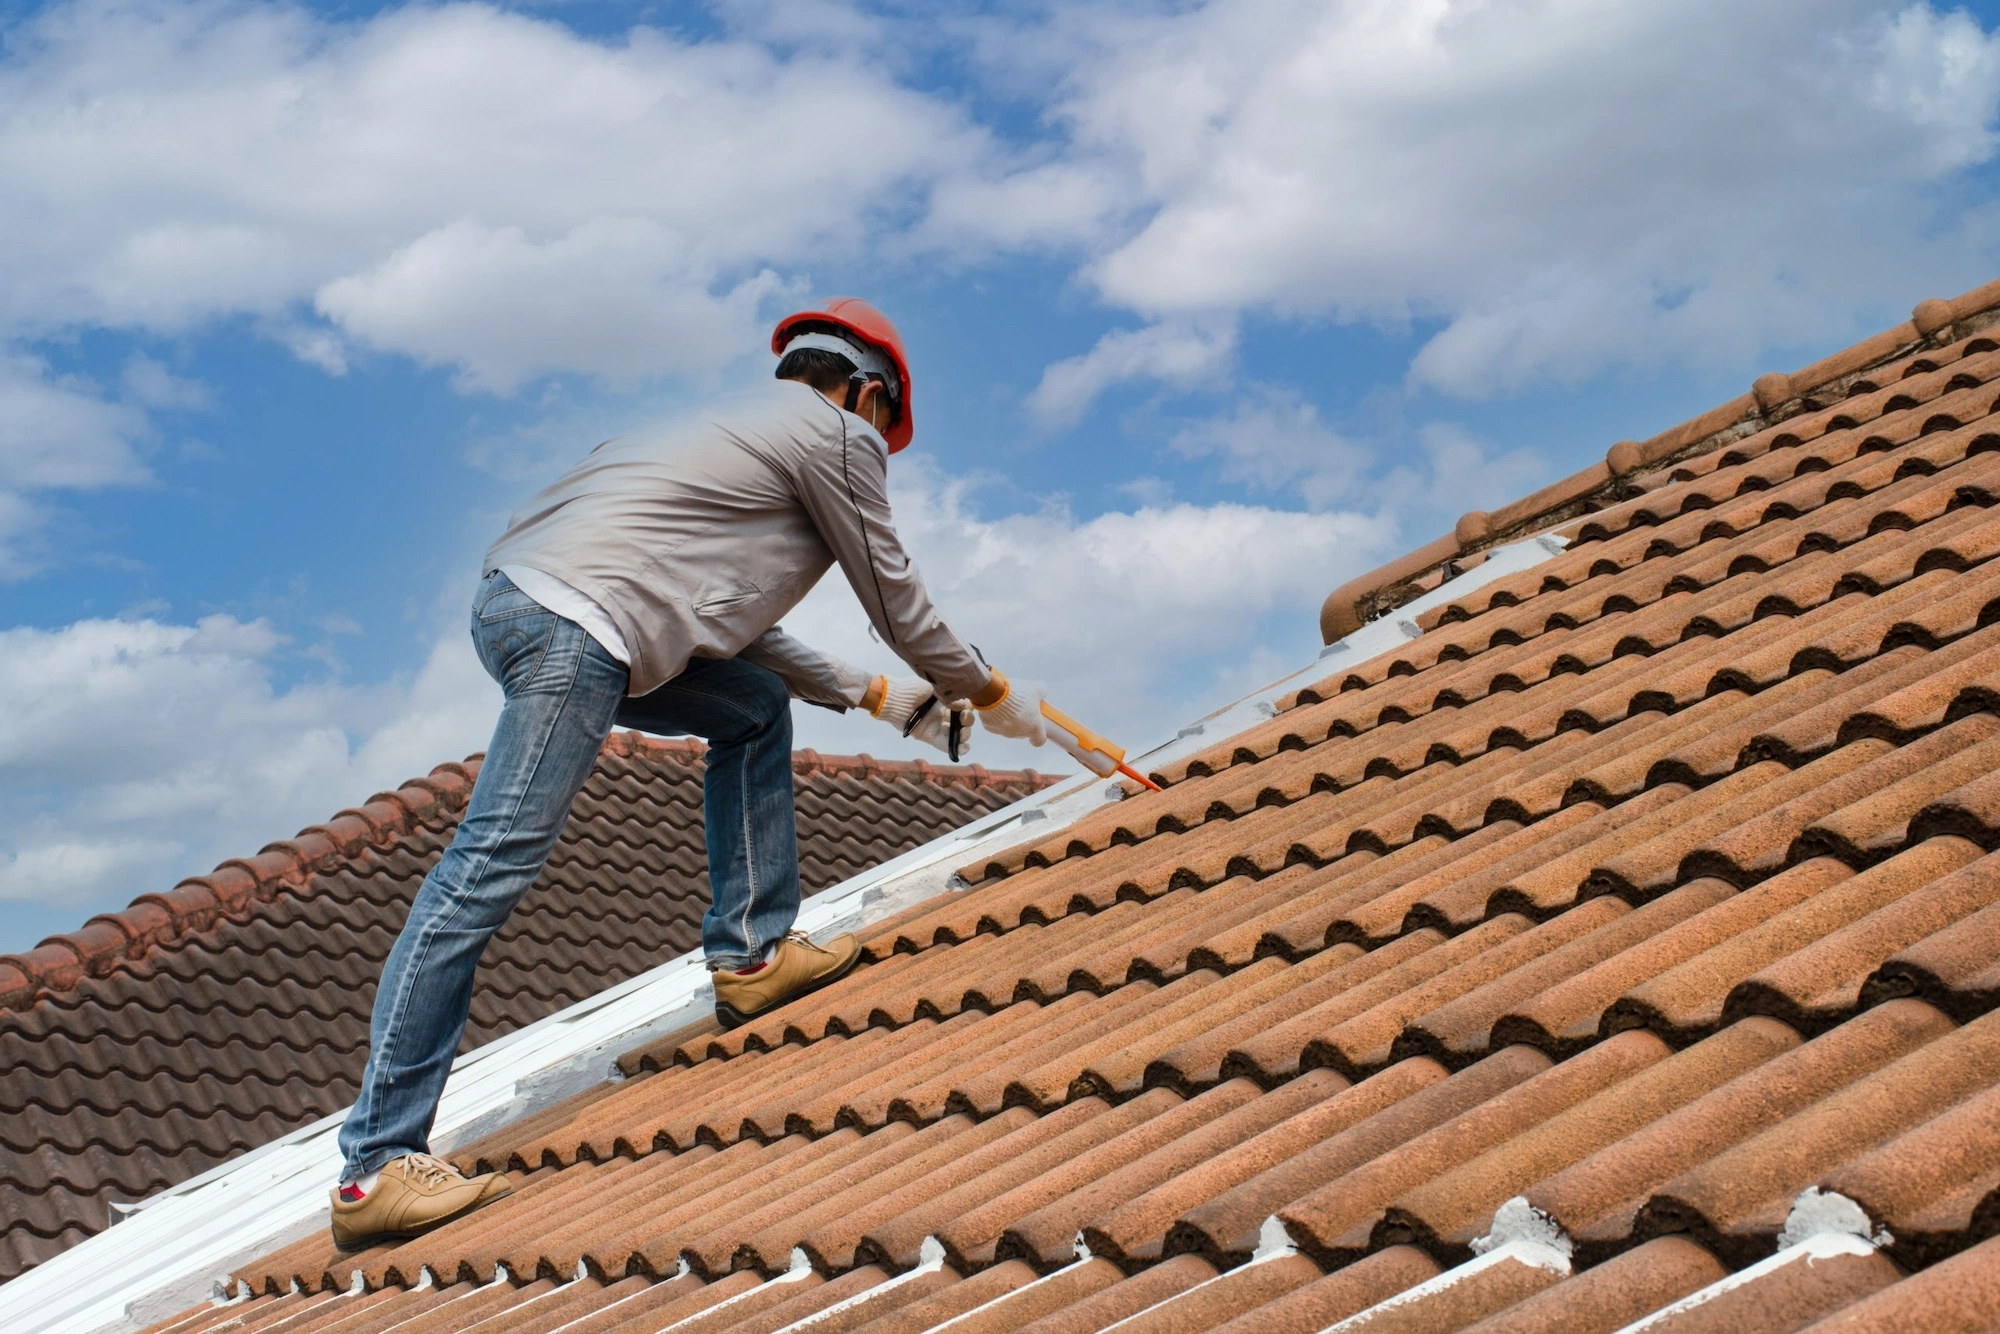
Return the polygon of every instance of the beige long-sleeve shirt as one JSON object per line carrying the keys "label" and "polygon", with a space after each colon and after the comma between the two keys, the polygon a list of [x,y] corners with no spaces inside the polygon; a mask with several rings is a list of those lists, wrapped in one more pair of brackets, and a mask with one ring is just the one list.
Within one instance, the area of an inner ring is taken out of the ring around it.
{"label": "beige long-sleeve shirt", "polygon": [[873,676],[784,634],[778,623],[837,560],[882,641],[946,697],[977,695],[991,674],[940,618],[894,527],[886,492],[887,446],[875,429],[800,382],[775,381],[723,409],[652,436],[608,441],[519,510],[484,559],[484,570],[519,564],[555,576],[595,601],[615,623],[630,652],[631,694],[642,695],[677,677],[691,657],[743,657],[777,671],[797,698],[840,709],[857,704]]}

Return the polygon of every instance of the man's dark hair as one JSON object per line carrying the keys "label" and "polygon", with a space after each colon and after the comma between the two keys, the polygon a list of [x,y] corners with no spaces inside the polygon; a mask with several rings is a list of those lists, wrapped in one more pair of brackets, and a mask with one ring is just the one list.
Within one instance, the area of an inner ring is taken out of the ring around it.
{"label": "man's dark hair", "polygon": [[847,357],[821,348],[797,348],[785,354],[776,367],[775,375],[777,379],[801,381],[829,396],[838,397],[844,393],[850,379],[856,374],[857,368]]}

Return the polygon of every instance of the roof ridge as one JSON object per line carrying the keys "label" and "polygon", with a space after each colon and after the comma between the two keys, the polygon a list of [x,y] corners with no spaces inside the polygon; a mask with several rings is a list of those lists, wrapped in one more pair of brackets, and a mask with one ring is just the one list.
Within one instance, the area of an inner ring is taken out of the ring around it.
{"label": "roof ridge", "polygon": [[389,792],[376,793],[360,806],[343,809],[327,821],[305,827],[294,836],[265,845],[253,858],[228,858],[207,874],[187,877],[167,891],[141,894],[124,909],[95,915],[76,931],[51,936],[26,953],[0,955],[0,1010],[23,1010],[45,991],[71,990],[86,976],[105,976],[121,962],[138,959],[151,947],[179,940],[255,902],[271,900],[284,888],[299,888],[335,857],[352,857],[370,847],[391,845],[436,812],[461,810],[475,781],[481,754],[445,763]]}
{"label": "roof ridge", "polygon": [[1605,459],[1492,512],[1471,510],[1459,518],[1454,530],[1336,588],[1323,602],[1319,617],[1323,642],[1331,644],[1430,589],[1434,572],[1438,583],[1478,564],[1487,550],[1589,512],[1594,499],[1625,499],[1640,492],[1632,477],[1720,448],[1798,414],[1826,405],[1806,403],[1808,395],[1830,388],[1838,389],[1867,371],[1917,351],[1946,346],[2000,323],[2000,278],[1948,300],[1931,298],[1916,303],[1909,320],[1788,374],[1775,371],[1758,376],[1747,393],[1642,441],[1621,440],[1609,447]]}
{"label": "roof ridge", "polygon": [[[266,845],[254,857],[226,859],[209,873],[184,878],[168,891],[141,894],[124,909],[94,915],[79,929],[51,936],[23,954],[0,954],[0,1012],[25,1009],[44,993],[73,990],[85,977],[102,977],[158,946],[178,941],[258,902],[269,902],[285,889],[303,889],[313,874],[371,848],[387,849],[437,814],[463,810],[485,752],[476,752],[461,762],[448,762],[294,835]],[[981,766],[936,766],[923,761],[883,761],[868,755],[840,756],[805,749],[794,752],[794,772],[861,779],[911,777],[933,784],[979,789],[1012,785],[1043,786],[1046,777],[1034,770],[989,770]],[[623,729],[609,735],[602,751],[625,758],[670,759],[693,765],[705,756],[706,744],[693,738],[661,738]]]}

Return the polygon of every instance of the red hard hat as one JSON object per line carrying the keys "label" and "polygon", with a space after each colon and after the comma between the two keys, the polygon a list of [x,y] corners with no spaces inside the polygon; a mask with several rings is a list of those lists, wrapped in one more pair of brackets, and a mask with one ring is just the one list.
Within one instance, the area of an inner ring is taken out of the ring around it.
{"label": "red hard hat", "polygon": [[908,447],[913,433],[911,379],[908,360],[900,334],[886,316],[866,302],[857,298],[834,298],[821,308],[801,311],[786,317],[777,324],[772,337],[772,352],[782,354],[798,325],[812,323],[833,325],[882,352],[893,364],[900,382],[899,417],[883,434],[891,454]]}

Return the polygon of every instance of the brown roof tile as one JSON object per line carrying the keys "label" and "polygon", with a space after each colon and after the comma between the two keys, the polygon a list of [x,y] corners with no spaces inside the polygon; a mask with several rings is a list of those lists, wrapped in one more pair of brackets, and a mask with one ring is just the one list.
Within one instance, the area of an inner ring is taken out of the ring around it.
{"label": "brown roof tile", "polygon": [[1674,1334],[1776,1334],[1797,1329],[1894,1284],[1903,1274],[1889,1258],[1864,1246],[1853,1252],[1824,1255],[1796,1254],[1786,1262],[1747,1281],[1653,1321],[1651,1328]]}
{"label": "brown roof tile", "polygon": [[1805,1327],[1812,1334],[1919,1334],[1968,1334],[1992,1328],[2000,1318],[2000,1239],[1993,1239],[1883,1288]]}
{"label": "brown roof tile", "polygon": [[1623,1253],[1560,1284],[1554,1285],[1465,1328],[1467,1334],[1603,1334],[1620,1328],[1724,1278],[1729,1272],[1711,1253],[1683,1237],[1661,1237]]}
{"label": "brown roof tile", "polygon": [[1992,1016],[1947,1033],[1665,1184],[1641,1212],[1638,1225],[1642,1232],[1688,1231],[1724,1258],[1740,1261],[1764,1253],[1798,1192],[1834,1168],[2000,1080],[2000,1016]]}

